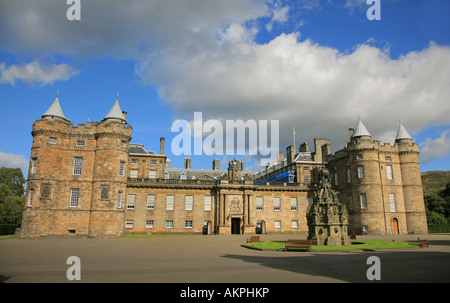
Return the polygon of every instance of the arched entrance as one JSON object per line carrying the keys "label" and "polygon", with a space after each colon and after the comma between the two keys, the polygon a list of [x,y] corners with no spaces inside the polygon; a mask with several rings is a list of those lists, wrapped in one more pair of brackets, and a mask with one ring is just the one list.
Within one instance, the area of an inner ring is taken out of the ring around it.
{"label": "arched entrance", "polygon": [[399,225],[398,220],[397,218],[393,218],[392,221],[392,232],[394,235],[398,235],[399,233]]}

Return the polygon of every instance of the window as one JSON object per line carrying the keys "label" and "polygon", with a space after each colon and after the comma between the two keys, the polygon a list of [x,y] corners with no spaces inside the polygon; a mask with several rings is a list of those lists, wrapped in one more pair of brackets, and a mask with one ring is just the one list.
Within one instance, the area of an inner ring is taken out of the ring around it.
{"label": "window", "polygon": [[263,211],[263,197],[256,197],[256,211]]}
{"label": "window", "polygon": [[81,175],[82,167],[83,158],[81,157],[76,157],[74,158],[73,175]]}
{"label": "window", "polygon": [[347,179],[347,183],[349,183],[350,185],[351,181],[351,173],[350,169],[347,169],[346,173]]}
{"label": "window", "polygon": [[361,154],[357,154],[356,157],[356,159],[363,159],[363,155]]}
{"label": "window", "polygon": [[274,197],[273,204],[274,202],[274,211],[280,211],[281,206],[280,203],[280,197]]}
{"label": "window", "polygon": [[34,190],[30,190],[29,201],[28,206],[32,207],[31,206],[33,205],[34,195],[35,194]]}
{"label": "window", "polygon": [[170,173],[169,172],[165,172],[164,175],[164,179],[170,179]]}
{"label": "window", "polygon": [[367,198],[366,193],[361,193],[360,196],[361,209],[366,209],[367,207]]}
{"label": "window", "polygon": [[117,204],[117,208],[122,208],[122,204],[123,194],[122,192],[118,192]]}
{"label": "window", "polygon": [[303,167],[303,171],[310,171],[310,167]]}
{"label": "window", "polygon": [[367,234],[368,232],[368,227],[369,226],[365,225],[363,227],[363,232]]}
{"label": "window", "polygon": [[130,170],[130,178],[137,178],[138,174],[138,170]]}
{"label": "window", "polygon": [[389,196],[390,212],[396,212],[396,200],[395,193],[390,193]]}
{"label": "window", "polygon": [[193,196],[189,195],[187,197],[186,195],[185,202],[185,209],[188,210],[193,210]]}
{"label": "window", "polygon": [[391,156],[386,156],[385,159],[387,161],[391,161]]}
{"label": "window", "polygon": [[151,194],[152,195],[147,195],[147,209],[152,210],[156,209],[155,208],[155,195]]}
{"label": "window", "polygon": [[304,183],[310,183],[310,176],[304,176]]}
{"label": "window", "polygon": [[37,159],[33,159],[31,160],[32,162],[31,173],[36,173],[37,169]]}
{"label": "window", "polygon": [[134,226],[134,221],[132,220],[126,220],[126,226],[124,227],[129,228],[133,228]]}
{"label": "window", "polygon": [[312,197],[308,197],[307,200],[307,206],[310,207],[313,205],[313,201],[314,202]]}
{"label": "window", "polygon": [[357,171],[358,169],[358,178],[360,179],[364,178],[364,166],[358,166]]}
{"label": "window", "polygon": [[173,228],[173,220],[166,220],[165,223],[165,227],[168,228]]}
{"label": "window", "polygon": [[126,148],[127,146],[127,142],[125,141],[121,141],[121,146],[122,148]]}
{"label": "window", "polygon": [[128,194],[127,201],[127,209],[134,209],[135,207],[136,195],[134,194]]}
{"label": "window", "polygon": [[49,137],[49,139],[48,143],[51,144],[57,144],[57,138],[53,137]]}
{"label": "window", "polygon": [[124,176],[124,172],[125,162],[121,161],[120,163],[119,170],[119,176]]}
{"label": "window", "polygon": [[293,220],[292,222],[291,220],[291,228],[298,228],[298,221],[297,220]]}
{"label": "window", "polygon": [[349,210],[351,210],[352,212],[353,208],[353,197],[351,196],[349,196],[348,202]]}
{"label": "window", "polygon": [[139,162],[139,160],[137,159],[131,159],[131,164],[138,164]]}
{"label": "window", "polygon": [[277,220],[275,221],[274,222],[274,228],[278,229],[281,228],[281,221]]}
{"label": "window", "polygon": [[186,174],[187,173],[182,172],[179,177],[180,179],[185,180],[187,179]]}
{"label": "window", "polygon": [[387,165],[386,168],[387,179],[390,180],[394,179],[393,178],[392,173],[392,167],[391,165]]}
{"label": "window", "polygon": [[155,179],[156,177],[156,171],[149,171],[149,178],[151,179]]}
{"label": "window", "polygon": [[82,147],[86,144],[83,143],[86,143],[82,140],[77,140],[76,142],[76,146],[81,147]]}
{"label": "window", "polygon": [[153,166],[156,165],[157,165],[157,160],[150,160],[150,163],[149,164]]}
{"label": "window", "polygon": [[336,173],[334,173],[334,182],[337,187],[338,184],[338,174]]}
{"label": "window", "polygon": [[290,200],[291,211],[297,211],[297,198],[295,197],[291,197]]}
{"label": "window", "polygon": [[166,198],[166,210],[174,210],[174,196],[172,195],[168,195]]}
{"label": "window", "polygon": [[146,220],[146,228],[154,228],[154,221],[152,220]]}
{"label": "window", "polygon": [[186,220],[188,221],[185,221],[185,228],[192,228],[192,222],[194,221],[190,220]]}
{"label": "window", "polygon": [[78,207],[79,199],[79,189],[77,188],[72,188],[71,190],[70,203],[70,207]]}
{"label": "window", "polygon": [[210,196],[205,196],[204,199],[204,210],[207,211],[211,211],[212,209],[212,197]]}

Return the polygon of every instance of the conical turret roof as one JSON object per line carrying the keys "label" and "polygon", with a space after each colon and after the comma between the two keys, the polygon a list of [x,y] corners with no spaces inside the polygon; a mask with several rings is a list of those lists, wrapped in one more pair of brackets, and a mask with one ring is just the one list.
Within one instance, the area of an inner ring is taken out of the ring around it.
{"label": "conical turret roof", "polygon": [[110,119],[117,119],[126,122],[126,120],[120,107],[118,100],[118,95],[117,93],[117,98],[113,106],[109,112],[105,117],[103,120]]}
{"label": "conical turret roof", "polygon": [[407,139],[411,139],[412,141],[412,138],[404,126],[399,121],[399,126],[396,137],[396,140]]}
{"label": "conical turret roof", "polygon": [[48,109],[42,116],[42,118],[49,116],[52,117],[58,117],[63,119],[69,121],[64,115],[61,108],[59,101],[59,91],[53,103]]}
{"label": "conical turret roof", "polygon": [[361,120],[360,118],[353,134],[353,137],[369,136],[370,137],[371,135]]}

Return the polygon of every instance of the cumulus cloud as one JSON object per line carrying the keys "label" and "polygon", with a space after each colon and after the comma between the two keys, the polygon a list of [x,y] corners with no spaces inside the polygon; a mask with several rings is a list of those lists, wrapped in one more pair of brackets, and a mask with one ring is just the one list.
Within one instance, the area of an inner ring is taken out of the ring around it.
{"label": "cumulus cloud", "polygon": [[423,165],[439,158],[450,156],[450,128],[441,133],[441,136],[435,139],[428,138],[425,142],[421,144],[421,153],[420,157]]}
{"label": "cumulus cloud", "polygon": [[[388,48],[381,49],[367,43],[355,46],[353,50],[343,53],[332,47],[319,45],[315,41],[302,39],[301,32],[282,34],[263,44],[258,44],[255,38],[262,29],[269,29],[290,19],[289,2],[244,0],[234,1],[151,1],[137,0],[124,2],[118,0],[82,2],[81,21],[69,21],[65,18],[68,7],[64,1],[49,1],[3,0],[0,12],[0,49],[12,52],[62,54],[80,59],[93,59],[107,57],[133,60],[136,72],[143,83],[157,87],[161,98],[171,104],[177,118],[192,120],[194,112],[201,111],[204,119],[280,120],[280,148],[292,143],[292,126],[297,130],[297,143],[319,137],[331,138],[333,148],[341,148],[347,139],[347,128],[356,126],[358,113],[374,138],[393,142],[399,116],[412,135],[424,127],[446,124],[450,115],[450,88],[448,84],[450,77],[450,49],[432,43],[425,49],[405,54],[396,59],[391,59]],[[313,9],[320,3],[315,0],[304,0],[298,3],[304,10]],[[344,5],[349,9],[368,5],[359,0],[347,0]]]}
{"label": "cumulus cloud", "polygon": [[23,171],[28,168],[28,160],[22,155],[10,154],[0,151],[0,167],[17,168],[21,168]]}
{"label": "cumulus cloud", "polygon": [[42,64],[38,61],[34,61],[24,65],[13,65],[6,67],[5,63],[0,63],[0,83],[8,83],[14,86],[17,81],[23,81],[31,85],[36,85],[43,86],[47,84],[51,84],[57,81],[65,81],[80,72],[66,64]]}

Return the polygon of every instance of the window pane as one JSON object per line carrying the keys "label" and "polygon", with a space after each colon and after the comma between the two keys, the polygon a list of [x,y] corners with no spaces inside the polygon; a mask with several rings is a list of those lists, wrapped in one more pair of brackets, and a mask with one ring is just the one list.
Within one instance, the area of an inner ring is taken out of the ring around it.
{"label": "window pane", "polygon": [[166,210],[173,210],[174,208],[174,196],[172,195],[170,195],[166,197]]}
{"label": "window pane", "polygon": [[83,158],[81,157],[75,157],[74,159],[74,163],[73,174],[76,175],[81,175],[82,168],[82,164]]}

